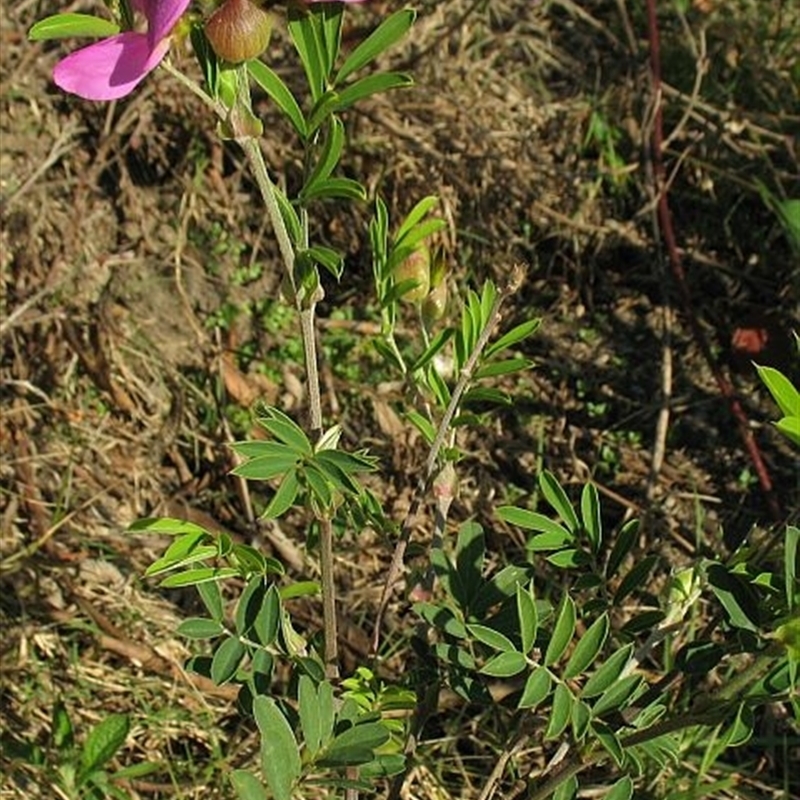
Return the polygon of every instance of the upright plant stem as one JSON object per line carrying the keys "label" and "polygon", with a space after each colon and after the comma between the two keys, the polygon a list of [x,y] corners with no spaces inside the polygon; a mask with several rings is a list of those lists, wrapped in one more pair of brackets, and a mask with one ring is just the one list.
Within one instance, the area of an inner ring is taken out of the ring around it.
{"label": "upright plant stem", "polygon": [[[323,601],[324,657],[328,678],[338,677],[338,654],[332,524],[329,518],[322,516],[318,519],[320,523],[320,563]],[[251,138],[245,138],[240,141],[250,164],[275,233],[290,283],[297,297],[298,293],[294,274],[295,252],[276,199],[274,186],[269,177],[263,157],[257,141]],[[299,316],[304,353],[309,407],[309,419],[312,441],[318,440],[322,433],[322,419],[321,396],[317,358],[315,322],[316,298],[305,298],[301,296],[295,301]]]}
{"label": "upright plant stem", "polygon": [[275,234],[287,274],[293,289],[295,288],[294,275],[294,266],[295,256],[294,249],[276,199],[274,185],[269,177],[264,159],[257,140],[251,137],[247,137],[238,140],[246,155],[257,184]]}

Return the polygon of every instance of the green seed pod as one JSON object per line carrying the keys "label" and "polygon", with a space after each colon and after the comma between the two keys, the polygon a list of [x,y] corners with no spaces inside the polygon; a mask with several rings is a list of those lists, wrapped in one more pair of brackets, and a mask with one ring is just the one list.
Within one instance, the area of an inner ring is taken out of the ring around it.
{"label": "green seed pod", "polygon": [[394,278],[395,284],[411,281],[415,282],[414,286],[409,288],[403,295],[401,299],[414,303],[419,303],[427,296],[430,286],[430,254],[426,246],[422,245],[415,250],[394,269]]}
{"label": "green seed pod", "polygon": [[443,317],[445,312],[447,301],[447,282],[444,280],[432,289],[424,300],[421,307],[421,317],[426,328],[430,329],[432,325]]}
{"label": "green seed pod", "polygon": [[269,41],[272,25],[272,17],[249,0],[226,0],[206,22],[204,28],[206,36],[217,56],[224,61],[235,64],[257,57],[265,50]]}

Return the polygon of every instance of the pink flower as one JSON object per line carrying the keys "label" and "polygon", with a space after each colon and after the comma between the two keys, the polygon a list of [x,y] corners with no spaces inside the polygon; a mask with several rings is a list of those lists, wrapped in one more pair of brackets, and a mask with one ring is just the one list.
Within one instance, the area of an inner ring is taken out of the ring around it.
{"label": "pink flower", "polygon": [[76,51],[60,61],[54,69],[54,81],[61,89],[89,100],[112,100],[128,95],[163,60],[169,47],[171,31],[189,4],[191,0],[133,0],[132,4],[135,10],[142,13],[148,24],[147,33],[126,31]]}

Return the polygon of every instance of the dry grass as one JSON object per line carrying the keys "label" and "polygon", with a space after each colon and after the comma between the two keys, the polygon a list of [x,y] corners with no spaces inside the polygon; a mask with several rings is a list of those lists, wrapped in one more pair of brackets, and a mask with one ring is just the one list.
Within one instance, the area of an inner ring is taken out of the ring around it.
{"label": "dry grass", "polygon": [[[2,730],[46,748],[54,701],[67,705],[79,736],[110,710],[128,710],[135,720],[124,762],[155,761],[173,765],[129,785],[131,797],[230,798],[225,773],[252,758],[255,743],[224,690],[215,696],[181,672],[186,651],[172,631],[193,600],[159,594],[139,577],[164,543],[131,538],[124,528],[142,515],[172,512],[250,537],[242,495],[229,477],[227,410],[238,430],[246,428],[246,408],[258,395],[296,412],[302,403],[300,366],[289,359],[297,335],[289,322],[261,325],[253,307],[276,292],[276,251],[236,149],[217,142],[203,110],[164,74],[155,74],[131,100],[114,106],[87,105],[56,94],[48,76],[63,46],[26,43],[24,30],[55,6],[14,0],[0,6],[0,401],[0,585]],[[663,343],[663,312],[671,296],[653,229],[651,193],[644,147],[650,124],[645,31],[638,3],[423,0],[413,40],[387,62],[414,71],[418,87],[368,104],[349,117],[349,168],[386,197],[395,220],[431,190],[441,194],[454,284],[501,277],[519,259],[531,265],[517,313],[543,313],[546,325],[530,351],[538,368],[516,386],[518,406],[495,417],[480,439],[467,440],[460,517],[475,513],[488,520],[494,499],[530,491],[540,458],[568,481],[595,477],[615,514],[658,510],[649,545],[675,559],[743,537],[766,512],[702,361],[680,317],[672,319],[675,411],[664,464],[648,491]],[[685,21],[666,13],[664,62],[673,204],[691,284],[703,321],[724,358],[731,330],[761,309],[797,321],[800,267],[755,186],[796,195],[798,107],[796,72],[800,18],[790,2],[694,3]],[[333,369],[328,386],[341,404],[351,441],[370,443],[395,466],[384,490],[388,504],[403,509],[420,446],[391,416],[392,394],[350,378],[366,361],[357,326],[369,324],[366,208],[326,207],[316,222],[316,235],[348,252],[350,276],[325,312],[346,319],[327,328],[352,370]],[[443,718],[431,761],[413,771],[405,798],[475,798],[503,743],[490,736],[496,721],[474,708],[471,717]],[[388,556],[378,540],[344,544],[342,585],[353,597],[349,658],[358,663]],[[746,374],[739,381],[787,514],[800,509],[796,463],[765,424],[774,412]],[[1,761],[0,798],[56,797],[43,772],[5,757]],[[265,101],[268,163],[291,183],[298,173],[290,132]],[[617,169],[605,144],[586,139],[593,113],[616,131]],[[274,43],[278,70],[297,86],[299,76],[280,33]],[[355,12],[353,38],[378,17],[369,7]],[[302,524],[288,520],[283,533],[302,544]],[[263,266],[254,280],[239,280],[250,265]],[[528,766],[542,762],[539,750],[520,758]],[[234,308],[235,324],[218,324]]]}

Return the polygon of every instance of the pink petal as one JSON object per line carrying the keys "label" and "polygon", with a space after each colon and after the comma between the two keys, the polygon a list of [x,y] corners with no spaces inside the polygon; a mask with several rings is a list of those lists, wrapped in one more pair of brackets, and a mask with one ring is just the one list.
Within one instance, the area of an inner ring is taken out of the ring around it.
{"label": "pink petal", "polygon": [[148,37],[153,47],[168,35],[188,6],[191,0],[141,0],[148,23]]}
{"label": "pink petal", "polygon": [[164,39],[154,49],[149,46],[147,33],[125,32],[80,49],[61,60],[54,69],[54,82],[62,89],[89,100],[113,100],[129,94],[160,62],[166,54],[170,40]]}

